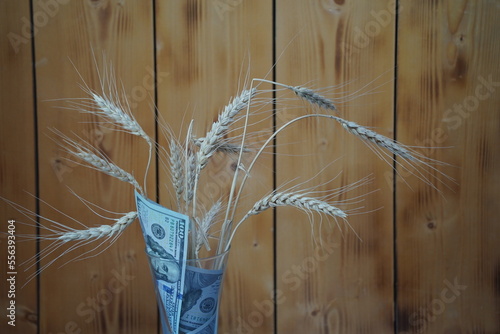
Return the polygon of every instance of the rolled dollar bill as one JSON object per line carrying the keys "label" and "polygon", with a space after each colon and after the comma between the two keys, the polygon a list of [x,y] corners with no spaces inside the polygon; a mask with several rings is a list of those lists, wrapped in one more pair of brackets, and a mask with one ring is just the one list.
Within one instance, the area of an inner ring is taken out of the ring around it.
{"label": "rolled dollar bill", "polygon": [[136,202],[138,215],[146,244],[146,252],[148,256],[150,266],[155,282],[155,288],[159,302],[159,306],[162,307],[166,315],[166,329],[174,333],[178,333],[182,307],[182,302],[185,283],[188,237],[189,217],[168,209],[148,199],[136,192]]}

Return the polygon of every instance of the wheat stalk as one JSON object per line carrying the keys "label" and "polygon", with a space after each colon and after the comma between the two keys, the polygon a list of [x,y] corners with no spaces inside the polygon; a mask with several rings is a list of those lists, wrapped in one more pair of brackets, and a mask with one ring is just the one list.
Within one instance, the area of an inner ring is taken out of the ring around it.
{"label": "wheat stalk", "polygon": [[[235,120],[238,113],[244,109],[248,109],[252,99],[257,93],[257,88],[252,88],[248,90],[244,90],[227,105],[219,116],[217,121],[213,123],[211,128],[207,133],[204,139],[201,143],[197,153],[196,166],[196,170],[194,186],[194,194],[193,215],[196,215],[196,193],[201,170],[205,167],[209,159],[216,151],[221,141],[226,134],[230,126]],[[240,160],[242,151],[244,148],[244,143],[242,143],[238,160]],[[245,137],[247,123],[245,121],[245,126],[243,138]],[[240,165],[240,161],[238,161],[238,165]],[[234,175],[237,176],[237,171]]]}
{"label": "wheat stalk", "polygon": [[[344,129],[358,137],[373,143],[388,150],[397,156],[411,160],[416,160],[414,156],[404,147],[393,140],[363,126],[351,121],[348,121],[339,117],[328,115],[323,115],[323,117],[329,117],[336,120],[342,125]],[[292,86],[286,85],[276,82],[260,79],[259,81],[265,82],[285,87],[293,91],[296,95],[314,105],[317,105],[324,109],[329,109],[335,111],[337,110],[332,101],[310,89],[299,86]]]}
{"label": "wheat stalk", "polygon": [[359,137],[370,141],[378,145],[388,149],[396,154],[411,160],[413,160],[413,157],[410,152],[400,145],[388,138],[378,134],[355,123],[346,121],[338,117],[332,115],[318,114],[310,114],[297,117],[289,121],[276,130],[266,141],[261,147],[252,160],[242,180],[233,205],[232,216],[227,215],[224,224],[227,226],[223,226],[222,231],[221,242],[225,243],[225,250],[229,247],[234,232],[241,222],[237,224],[226,244],[226,238],[225,234],[230,232],[227,227],[232,224],[237,206],[244,187],[247,180],[253,167],[267,145],[273,141],[279,133],[298,121],[301,121],[308,118],[326,118],[336,120],[351,133]]}
{"label": "wheat stalk", "polygon": [[[242,178],[238,178],[238,170],[242,169],[241,164],[243,153],[250,151],[245,145],[249,122],[249,107],[257,105],[251,101],[260,91],[253,87],[254,81],[265,82],[290,90],[299,98],[311,104],[314,110],[323,109],[333,111],[337,111],[333,101],[311,89],[300,86],[292,86],[262,79],[253,79],[251,88],[243,91],[226,105],[204,137],[193,139],[193,120],[189,126],[185,142],[181,143],[173,139],[169,141],[169,167],[179,210],[186,214],[190,213],[191,223],[189,256],[198,257],[203,244],[210,251],[209,239],[211,230],[222,207],[222,201],[218,201],[205,213],[200,215],[203,209],[196,211],[197,201],[196,194],[201,172],[215,153],[238,154],[237,168],[234,174],[225,215],[223,222],[217,247],[217,253],[228,250],[238,228],[251,216],[260,214],[270,208],[285,206],[294,207],[309,214],[316,213],[338,219],[347,219],[347,213],[329,203],[330,195],[316,199],[311,192],[281,192],[275,191],[257,201],[241,220],[234,221],[237,206],[245,184],[253,167],[267,145],[274,141],[279,133],[294,123],[309,118],[326,118],[337,121],[344,129],[367,143],[380,157],[384,158],[381,152],[391,159],[396,156],[414,163],[425,162],[423,157],[409,148],[362,125],[331,115],[316,113],[294,118],[272,132],[252,159]],[[85,87],[90,97],[72,105],[83,112],[94,114],[121,128],[126,132],[140,137],[146,140],[150,147],[150,156],[146,170],[147,175],[154,143],[140,126],[131,113],[126,99],[121,99],[115,84],[109,83],[109,89],[102,88],[103,93],[99,94]],[[98,170],[131,184],[142,193],[142,189],[133,176],[110,161],[106,156],[97,154],[95,150],[63,136],[67,152]],[[62,244],[77,240],[82,241],[117,236],[137,218],[137,212],[129,212],[111,225],[103,225],[82,230],[69,229],[55,232],[50,238]],[[242,118],[238,115],[243,109],[247,110],[244,121],[242,139],[240,145],[233,144],[226,138],[231,127]],[[105,78],[101,80],[101,87],[110,79]],[[234,228],[232,222],[238,222]]]}
{"label": "wheat stalk", "polygon": [[114,220],[117,222],[112,225],[102,225],[98,227],[94,227],[83,230],[74,230],[67,232],[62,233],[57,239],[64,243],[72,241],[81,240],[98,239],[106,237],[111,237],[115,235],[121,234],[137,217],[137,212],[133,211],[128,213],[124,216]]}

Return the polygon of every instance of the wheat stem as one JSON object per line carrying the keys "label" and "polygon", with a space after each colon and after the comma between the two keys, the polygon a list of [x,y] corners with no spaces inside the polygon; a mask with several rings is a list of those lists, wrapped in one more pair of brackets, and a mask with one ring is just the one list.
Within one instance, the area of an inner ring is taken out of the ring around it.
{"label": "wheat stem", "polygon": [[264,150],[274,139],[279,133],[294,123],[307,118],[316,117],[326,117],[331,118],[330,116],[321,114],[311,114],[298,117],[289,121],[283,125],[272,134],[261,147],[254,157],[246,171],[245,175],[242,180],[233,206],[233,211],[230,220],[233,220],[236,208],[239,202],[239,199],[242,193],[242,191],[249,176],[251,171],[257,160],[260,156]]}
{"label": "wheat stem", "polygon": [[[237,167],[233,176],[226,212],[222,226],[221,231],[220,238],[217,250],[217,254],[221,254],[222,250],[228,248],[224,246],[226,234],[230,232],[232,225],[232,219],[228,220],[231,204],[233,200],[234,192],[236,188],[236,181],[237,181],[242,159],[243,155],[243,151],[245,146],[245,142],[247,134],[250,109],[251,98],[256,94],[257,90],[253,87],[255,79],[252,79],[251,87],[249,91],[253,93],[249,98],[246,104],[246,111],[240,150],[239,155],[238,153]],[[236,209],[235,206],[233,210],[233,216]],[[244,177],[248,176],[247,172]]]}
{"label": "wheat stem", "polygon": [[317,114],[310,114],[308,115],[304,115],[291,120],[283,125],[271,135],[261,147],[251,162],[246,171],[247,171],[241,182],[236,198],[233,204],[233,211],[229,221],[233,221],[236,209],[243,189],[253,167],[259,157],[270,142],[282,131],[294,123],[303,120],[307,118],[320,117],[336,120],[346,129],[351,133],[359,137],[370,141],[389,150],[395,154],[400,155],[407,159],[413,160],[413,156],[405,148],[388,138],[378,134],[373,131],[359,125],[353,122],[349,122],[333,115]]}

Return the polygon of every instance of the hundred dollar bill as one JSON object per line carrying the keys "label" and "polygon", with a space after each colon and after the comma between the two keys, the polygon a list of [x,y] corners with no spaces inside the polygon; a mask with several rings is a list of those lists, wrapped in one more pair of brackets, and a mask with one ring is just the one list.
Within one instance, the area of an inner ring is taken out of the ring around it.
{"label": "hundred dollar bill", "polygon": [[154,274],[156,283],[156,290],[159,294],[168,319],[170,330],[174,333],[178,333],[182,306],[182,302],[185,279],[188,239],[189,217],[170,210],[148,199],[136,192],[136,203],[138,215],[140,221],[146,244],[146,251],[150,254],[151,268]]}
{"label": "hundred dollar bill", "polygon": [[217,333],[218,297],[221,285],[223,274],[223,270],[210,270],[187,266],[185,280],[184,295],[181,314],[180,327],[180,333],[196,333],[200,334],[205,333]]}

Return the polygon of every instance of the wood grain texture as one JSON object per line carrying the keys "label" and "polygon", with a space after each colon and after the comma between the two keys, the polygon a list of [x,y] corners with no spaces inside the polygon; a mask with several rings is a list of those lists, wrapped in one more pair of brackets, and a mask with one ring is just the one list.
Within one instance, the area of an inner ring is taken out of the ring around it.
{"label": "wood grain texture", "polygon": [[398,181],[397,186],[398,327],[400,333],[498,333],[500,329],[499,289],[500,229],[498,222],[499,175],[498,170],[499,115],[500,48],[495,37],[500,27],[498,20],[500,9],[497,1],[446,1],[422,2],[402,1],[398,50],[398,140],[418,146],[447,147],[426,151],[432,157],[456,167],[440,169],[455,179],[458,184],[448,183],[449,189],[440,184],[441,196],[413,178],[406,177],[413,190]]}
{"label": "wood grain texture", "polygon": [[[436,183],[439,192],[398,166],[394,193],[394,171],[359,140],[327,120],[308,120],[289,128],[276,139],[276,166],[269,151],[254,171],[240,210],[248,209],[254,201],[270,191],[274,176],[278,187],[314,187],[319,195],[371,175],[372,181],[334,200],[363,199],[340,207],[358,210],[349,219],[352,229],[342,221],[328,223],[316,216],[312,229],[307,215],[292,209],[278,209],[274,226],[272,210],[251,219],[236,235],[224,287],[219,333],[500,333],[500,236],[498,200],[500,193],[498,147],[500,143],[500,81],[499,6],[496,0],[397,1],[397,6],[391,1],[298,0],[256,1],[211,0],[159,1],[88,0],[84,1],[46,0],[0,1],[0,195],[35,211],[38,203],[23,191],[36,193],[39,181],[40,214],[77,228],[78,223],[51,209],[49,204],[89,226],[111,223],[90,212],[68,189],[110,211],[126,212],[134,209],[132,187],[70,161],[53,140],[49,127],[87,139],[142,182],[148,145],[125,134],[114,132],[94,117],[59,108],[67,105],[58,99],[85,97],[79,86],[83,80],[99,91],[97,70],[112,64],[139,122],[150,136],[155,136],[155,114],[152,106],[157,102],[160,125],[167,122],[175,135],[185,134],[190,118],[195,118],[194,135],[202,135],[231,97],[239,93],[250,77],[264,77],[273,65],[273,46],[277,60],[275,80],[288,84],[327,89],[320,92],[334,99],[340,115],[407,144],[419,147],[419,152],[454,166],[439,166],[439,170],[457,180],[456,185],[431,168],[429,178],[438,177],[447,183]],[[96,244],[84,245],[61,257],[36,279],[15,294],[18,307],[16,328],[6,325],[4,310],[0,315],[0,333],[158,333],[156,304],[139,225],[135,223],[103,254],[73,263],[72,258],[88,256]],[[228,194],[235,162],[218,156],[209,165],[199,194],[205,204]],[[276,122],[279,126],[294,117],[315,110],[286,91],[278,91]],[[148,175],[148,195],[171,207],[168,172],[159,163],[158,180],[154,167]],[[29,221],[0,201],[0,229],[4,233],[9,218],[23,223]],[[262,128],[273,125],[268,105],[254,128],[258,141],[266,138]],[[17,243],[17,263],[35,255],[36,243]],[[6,238],[0,235],[0,281],[5,282]],[[34,270],[21,271],[17,275],[18,289]],[[0,287],[0,307],[5,310],[7,295],[4,282]],[[17,224],[17,233],[37,233],[33,227]],[[43,265],[62,253],[67,246],[42,259]],[[159,144],[168,147],[166,138],[158,134]],[[40,243],[41,251],[50,243]],[[33,21],[33,36],[28,32]]]}
{"label": "wood grain texture", "polygon": [[[272,65],[272,5],[269,1],[231,2],[190,0],[182,2],[158,2],[157,15],[158,51],[157,55],[159,79],[158,92],[158,107],[160,113],[177,138],[184,140],[190,120],[194,118],[193,133],[195,137],[203,137],[225,105],[244,88],[249,88],[249,79],[266,75]],[[257,312],[255,303],[263,301],[270,302],[273,288],[273,256],[272,213],[268,212],[251,219],[239,230],[232,247],[225,279],[219,322],[219,333],[233,333],[243,329]],[[220,198],[227,199],[234,173],[235,159],[226,159],[216,156],[205,169],[197,195],[199,200],[208,209],[212,203]],[[268,155],[252,173],[252,180],[246,185],[245,198],[238,206],[247,211],[259,197],[272,190],[272,159]],[[160,177],[160,200],[165,206],[173,207],[175,197],[167,188],[170,183],[169,173],[162,170]],[[272,311],[255,319],[258,333],[274,333],[274,319]],[[263,122],[251,129],[257,132],[272,125],[271,120],[262,115]],[[168,148],[168,138],[160,137],[159,144]]]}
{"label": "wood grain texture", "polygon": [[[111,177],[72,162],[52,138],[49,128],[56,128],[72,138],[79,135],[81,141],[86,140],[124,169],[133,173],[142,184],[148,153],[147,144],[128,134],[110,129],[109,125],[92,116],[60,108],[68,105],[56,99],[86,97],[79,86],[84,81],[92,89],[100,92],[98,71],[101,75],[112,66],[117,75],[117,84],[128,97],[131,110],[147,133],[154,137],[154,112],[147,93],[154,94],[154,87],[147,87],[147,83],[154,82],[152,7],[151,2],[93,1],[61,3],[50,16],[44,1],[35,1],[34,16],[46,14],[48,20],[35,36],[40,170],[40,196],[42,200],[89,227],[113,223],[91,212],[81,201],[68,192],[68,187],[84,198],[106,210],[122,213],[133,211],[135,207],[133,188]],[[82,333],[157,333],[157,315],[152,282],[144,253],[144,243],[137,221],[110,248],[107,242],[96,251],[92,251],[100,242],[85,244],[61,258],[40,275],[40,308],[41,312],[40,331],[44,333],[55,333],[81,330]],[[46,206],[41,204],[41,214],[76,228],[81,226]],[[148,181],[149,196],[155,197],[154,167]],[[46,264],[66,248],[61,249],[42,261]],[[114,218],[120,217],[98,209],[99,214]],[[75,257],[88,258],[83,261],[72,261]],[[105,250],[105,254],[96,256],[99,250]],[[44,242],[42,249],[49,244]]]}
{"label": "wood grain texture", "polygon": [[[19,1],[13,2],[1,1],[0,6],[1,19],[0,30],[1,41],[0,46],[0,186],[0,196],[16,203],[32,211],[36,211],[36,200],[27,193],[36,194],[36,179],[34,115],[33,81],[31,49],[31,41],[29,30],[23,20],[30,17],[29,1]],[[22,288],[33,270],[24,272],[20,264],[35,255],[36,249],[34,244],[22,243],[18,236],[15,245],[15,255],[7,252],[8,240],[5,234],[9,229],[8,220],[15,220],[15,235],[28,234],[36,234],[36,229],[32,226],[26,226],[22,223],[31,223],[27,218],[22,216],[5,202],[0,200],[0,281],[0,306],[2,310],[0,325],[0,333],[37,333],[37,308],[36,281]],[[15,327],[8,324],[12,319],[6,318],[11,300],[15,302],[16,310]],[[15,268],[8,268],[9,260],[7,255],[15,257]],[[11,285],[6,283],[11,276],[15,276],[15,289],[11,289]],[[8,275],[7,272],[17,272],[17,275]]]}
{"label": "wood grain texture", "polygon": [[[277,315],[279,333],[389,333],[393,331],[392,198],[391,184],[382,177],[392,168],[381,161],[357,138],[345,132],[338,124],[322,119],[307,121],[290,129],[278,139],[277,174],[278,186],[300,175],[299,183],[314,178],[302,186],[320,185],[315,189],[321,194],[353,183],[369,175],[376,176],[372,182],[332,200],[343,200],[356,197],[375,189],[380,189],[380,193],[366,196],[362,204],[346,205],[346,210],[362,206],[361,214],[347,219],[352,229],[340,220],[341,232],[333,221],[329,223],[332,228],[325,228],[318,232],[324,240],[323,245],[311,242],[311,228],[307,215],[280,208],[277,214],[277,287],[282,295]],[[340,116],[367,126],[374,127],[383,134],[391,136],[393,113],[393,85],[390,79],[393,72],[395,24],[394,7],[383,1],[329,2],[277,1],[277,53],[284,52],[277,66],[277,80],[292,85],[306,85],[317,88],[334,87],[325,95],[336,100]],[[288,116],[300,114],[301,110],[287,109]],[[315,226],[320,224],[321,218],[315,216]],[[279,118],[279,123],[283,124],[287,117]],[[383,12],[383,22],[376,19]],[[365,95],[376,90],[377,94]],[[350,101],[349,94],[356,98]]]}

